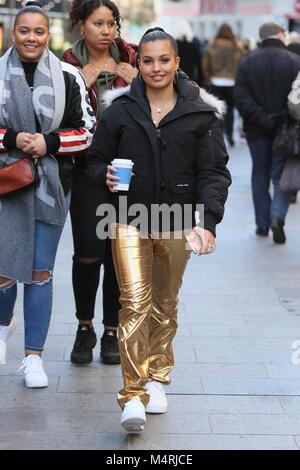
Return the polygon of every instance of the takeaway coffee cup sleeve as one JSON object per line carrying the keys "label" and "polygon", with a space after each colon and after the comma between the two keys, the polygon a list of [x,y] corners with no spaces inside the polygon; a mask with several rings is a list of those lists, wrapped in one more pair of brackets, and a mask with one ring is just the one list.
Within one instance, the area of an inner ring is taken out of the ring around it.
{"label": "takeaway coffee cup sleeve", "polygon": [[117,185],[114,188],[115,190],[120,191],[128,191],[131,179],[132,170],[134,165],[132,161],[133,160],[125,159],[114,159],[111,163],[113,167],[114,167],[116,171],[112,174],[120,178]]}

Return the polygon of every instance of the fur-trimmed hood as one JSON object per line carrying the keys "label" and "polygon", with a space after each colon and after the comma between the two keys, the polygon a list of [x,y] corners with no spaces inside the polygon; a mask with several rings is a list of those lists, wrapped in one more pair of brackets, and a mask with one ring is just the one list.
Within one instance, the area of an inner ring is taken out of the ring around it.
{"label": "fur-trimmed hood", "polygon": [[[199,88],[199,93],[202,100],[208,105],[212,107],[215,111],[215,115],[220,119],[224,117],[226,110],[226,105],[224,101],[219,100],[219,99],[202,88]],[[105,105],[108,107],[112,104],[114,100],[125,94],[129,93],[130,89],[130,84],[126,87],[113,89],[114,90],[108,90],[102,95],[102,99]]]}

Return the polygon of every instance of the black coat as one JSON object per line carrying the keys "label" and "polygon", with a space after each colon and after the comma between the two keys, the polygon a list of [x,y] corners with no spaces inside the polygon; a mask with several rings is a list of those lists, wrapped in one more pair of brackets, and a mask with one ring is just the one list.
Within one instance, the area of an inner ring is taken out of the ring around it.
{"label": "black coat", "polygon": [[176,40],[178,48],[178,55],[180,58],[180,66],[183,71],[187,74],[189,78],[201,86],[203,80],[203,76],[201,64],[202,60],[199,48],[198,47],[195,42],[190,42],[185,39]]}
{"label": "black coat", "polygon": [[237,73],[234,94],[235,104],[241,115],[244,120],[244,128],[248,139],[253,139],[274,136],[277,128],[287,117],[287,98],[293,83],[300,69],[300,57],[288,51],[279,39],[268,39],[262,42],[261,48],[248,55],[240,64]]}
{"label": "black coat", "polygon": [[[146,97],[142,80],[138,77],[133,82],[130,92],[118,98],[103,114],[88,153],[88,162],[87,172],[97,186],[105,185],[107,166],[114,158],[128,158],[134,161],[134,173],[128,193],[120,192],[113,195],[113,202],[117,205],[119,195],[127,195],[128,207],[137,203],[146,205],[150,212],[152,204],[189,204],[194,210],[196,203],[205,205],[204,227],[215,234],[215,227],[222,219],[229,186],[231,182],[230,174],[226,167],[228,156],[224,143],[220,121],[215,114],[215,109],[199,99],[199,89],[186,79],[180,79],[177,103],[173,110],[164,117],[157,128],[152,121],[149,103]],[[149,220],[152,230],[159,228],[153,225],[153,220]],[[184,223],[185,228],[195,223]],[[171,229],[179,228],[175,222]],[[129,217],[124,223],[128,223],[133,219]]]}

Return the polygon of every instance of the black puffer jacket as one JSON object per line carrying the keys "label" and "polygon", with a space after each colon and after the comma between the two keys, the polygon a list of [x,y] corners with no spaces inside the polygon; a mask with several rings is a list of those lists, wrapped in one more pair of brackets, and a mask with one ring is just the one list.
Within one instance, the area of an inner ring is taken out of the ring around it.
{"label": "black puffer jacket", "polygon": [[[226,167],[228,157],[223,138],[220,121],[215,114],[216,110],[199,98],[199,88],[183,77],[179,82],[177,103],[173,110],[164,117],[157,128],[152,121],[150,109],[143,83],[139,77],[133,81],[130,92],[116,99],[112,105],[104,112],[88,153],[88,165],[87,172],[97,186],[102,187],[105,183],[107,166],[115,157],[132,159],[134,163],[134,175],[128,193],[120,192],[112,196],[117,212],[117,221],[122,215],[122,222],[129,223],[134,217],[124,218],[124,214],[119,212],[118,202],[119,196],[127,195],[127,205],[144,204],[150,214],[153,204],[166,204],[170,206],[176,203],[182,207],[186,204],[194,210],[197,204],[204,205],[205,216],[204,227],[215,233],[215,225],[222,220],[228,190],[231,180],[229,172]],[[160,229],[149,216],[150,232]],[[184,221],[184,228],[191,227],[196,221]],[[178,219],[170,229],[180,228]]]}
{"label": "black puffer jacket", "polygon": [[235,89],[234,94],[235,104],[241,115],[244,120],[244,128],[248,139],[253,139],[271,137],[275,135],[277,127],[283,123],[287,117],[287,98],[293,83],[300,69],[300,57],[288,51],[282,42],[278,39],[267,39],[263,41],[261,48],[248,55],[240,64],[237,72]]}

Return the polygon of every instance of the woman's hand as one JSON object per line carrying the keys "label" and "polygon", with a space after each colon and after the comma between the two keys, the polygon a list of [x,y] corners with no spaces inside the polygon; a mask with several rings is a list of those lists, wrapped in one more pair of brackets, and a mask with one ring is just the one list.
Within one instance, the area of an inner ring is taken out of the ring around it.
{"label": "woman's hand", "polygon": [[82,74],[84,77],[86,82],[86,86],[89,88],[94,85],[95,82],[99,76],[101,72],[100,67],[96,67],[96,65],[87,64],[81,70]]}
{"label": "woman's hand", "polygon": [[114,174],[112,173],[116,171],[114,167],[110,165],[107,166],[106,180],[106,184],[111,192],[117,192],[117,190],[113,188],[117,185],[120,178],[116,176],[112,175]]}
{"label": "woman's hand", "polygon": [[86,84],[88,88],[92,87],[98,78],[101,72],[101,71],[100,67],[90,64],[86,64],[81,70],[82,73],[86,81]]}
{"label": "woman's hand", "polygon": [[106,63],[102,65],[92,64],[88,64],[84,66],[81,70],[81,71],[85,78],[87,87],[89,88],[93,86],[99,77],[102,72],[106,72],[117,73],[116,71],[117,69],[117,65],[113,58],[109,58]]}
{"label": "woman's hand", "polygon": [[24,151],[26,153],[24,149],[30,144],[33,142],[33,134],[24,132],[21,132],[17,134],[16,141],[16,147],[20,150]]}
{"label": "woman's hand", "polygon": [[117,75],[121,77],[127,84],[131,84],[133,80],[138,74],[138,69],[132,66],[129,63],[121,62],[117,65],[116,71]]}
{"label": "woman's hand", "polygon": [[199,256],[212,253],[216,248],[216,243],[215,236],[208,230],[197,226],[195,227],[194,227],[191,233],[193,232],[199,236],[200,236],[202,242],[202,246],[197,253]]}
{"label": "woman's hand", "polygon": [[47,146],[43,135],[39,133],[34,133],[36,134],[31,135],[32,137],[31,141],[22,149],[24,153],[30,154],[34,158],[39,158],[44,156],[47,152]]}

